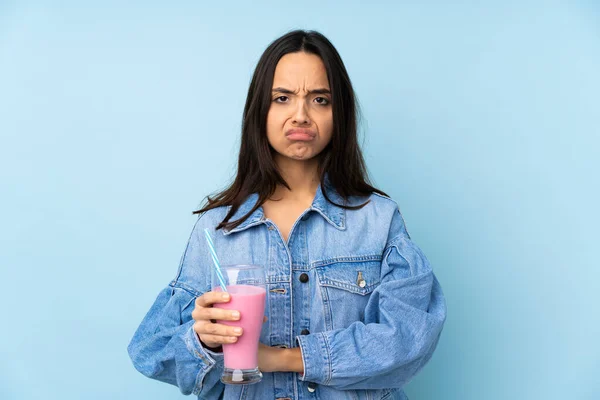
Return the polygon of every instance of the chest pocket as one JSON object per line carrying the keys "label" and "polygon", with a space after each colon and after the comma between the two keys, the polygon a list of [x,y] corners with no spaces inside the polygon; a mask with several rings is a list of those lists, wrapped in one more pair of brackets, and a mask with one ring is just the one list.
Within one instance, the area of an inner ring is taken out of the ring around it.
{"label": "chest pocket", "polygon": [[381,256],[372,256],[368,257],[335,259],[330,261],[326,261],[315,264],[315,269],[319,282],[319,288],[325,314],[325,324],[328,329],[344,328],[356,321],[364,321],[365,308],[369,300],[371,293],[380,285]]}

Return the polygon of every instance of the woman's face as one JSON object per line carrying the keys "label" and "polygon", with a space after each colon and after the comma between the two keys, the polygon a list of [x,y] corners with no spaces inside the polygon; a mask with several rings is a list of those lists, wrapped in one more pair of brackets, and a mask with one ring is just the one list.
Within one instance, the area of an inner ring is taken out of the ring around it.
{"label": "woman's face", "polygon": [[308,160],[316,156],[324,149],[331,139],[333,128],[333,120],[330,89],[324,64],[318,55],[301,52],[287,54],[280,59],[275,70],[272,90],[271,103],[267,118],[267,135],[268,141],[278,155],[297,160]]}

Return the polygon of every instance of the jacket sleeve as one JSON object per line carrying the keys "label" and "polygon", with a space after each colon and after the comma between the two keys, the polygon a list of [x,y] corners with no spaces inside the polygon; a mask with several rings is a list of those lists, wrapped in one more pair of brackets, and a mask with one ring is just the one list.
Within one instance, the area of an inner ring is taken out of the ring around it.
{"label": "jacket sleeve", "polygon": [[223,368],[223,355],[209,350],[202,345],[193,328],[194,321],[191,316],[197,296],[202,295],[195,288],[178,280],[180,276],[188,270],[192,270],[198,275],[204,260],[203,245],[197,233],[199,224],[196,222],[181,260],[177,278],[160,292],[131,339],[127,349],[135,368],[145,376],[177,386],[183,394],[194,394],[202,398],[218,398],[224,387],[219,379]]}
{"label": "jacket sleeve", "polygon": [[[381,283],[372,293],[365,310],[365,322],[357,321],[345,328],[305,335],[296,338],[301,350],[304,363],[304,373],[299,379],[330,386],[340,390],[401,388],[413,378],[430,359],[438,343],[446,316],[446,304],[442,290],[425,255],[410,238],[403,225],[396,222],[397,232],[386,244],[381,265]],[[397,213],[395,220],[402,217]]]}

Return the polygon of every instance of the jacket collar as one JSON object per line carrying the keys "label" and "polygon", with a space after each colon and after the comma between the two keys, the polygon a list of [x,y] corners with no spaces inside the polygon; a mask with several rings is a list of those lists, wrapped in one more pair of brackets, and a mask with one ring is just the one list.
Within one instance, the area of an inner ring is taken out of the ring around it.
{"label": "jacket collar", "polygon": [[[344,198],[334,189],[326,175],[323,183],[318,188],[309,210],[317,212],[329,223],[340,230],[345,230],[345,209],[331,203],[325,198],[325,193],[330,200],[338,204],[345,205]],[[260,206],[243,222],[232,230],[223,229],[225,235],[241,231],[264,222],[266,220],[262,206]],[[230,221],[234,221],[242,217],[246,214],[255,206],[259,199],[257,193],[251,193],[240,206],[230,219]],[[228,206],[228,211],[231,207],[232,206]]]}

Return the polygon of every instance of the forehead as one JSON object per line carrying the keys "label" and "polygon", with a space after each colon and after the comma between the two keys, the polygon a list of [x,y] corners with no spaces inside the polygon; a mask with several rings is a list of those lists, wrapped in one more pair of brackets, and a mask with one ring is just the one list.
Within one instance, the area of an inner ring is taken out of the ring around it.
{"label": "forehead", "polygon": [[273,87],[282,86],[296,86],[303,85],[317,86],[329,88],[326,69],[320,57],[318,55],[301,52],[289,53],[283,56],[279,61],[275,70],[273,82]]}

